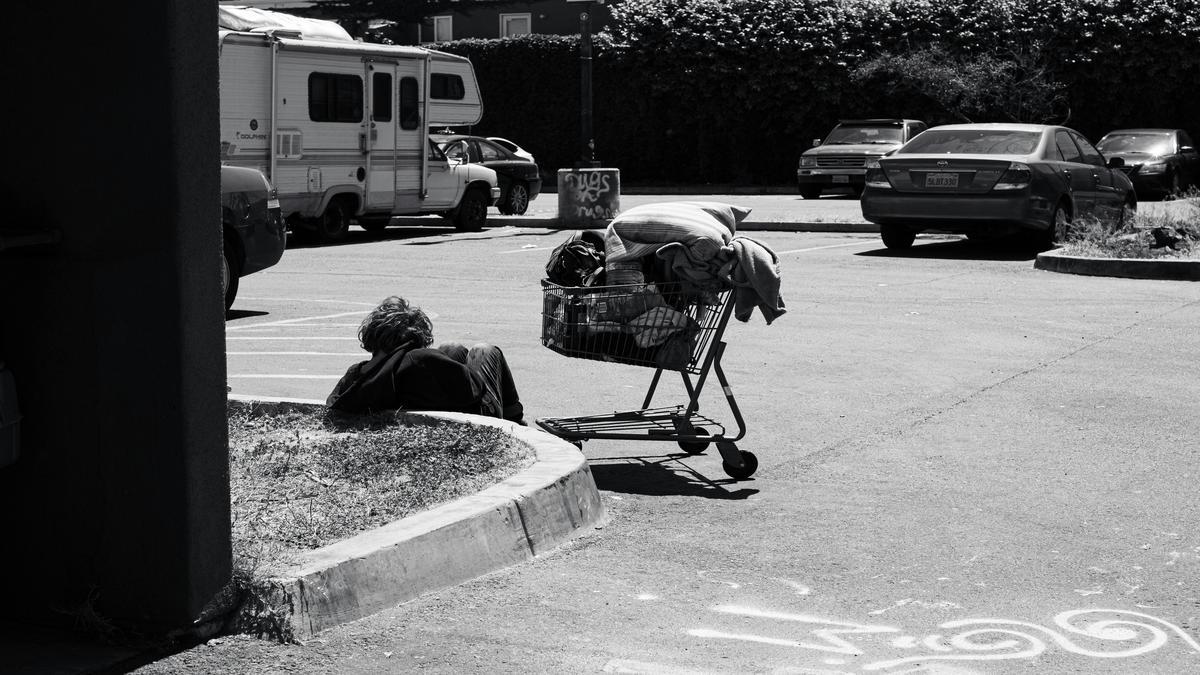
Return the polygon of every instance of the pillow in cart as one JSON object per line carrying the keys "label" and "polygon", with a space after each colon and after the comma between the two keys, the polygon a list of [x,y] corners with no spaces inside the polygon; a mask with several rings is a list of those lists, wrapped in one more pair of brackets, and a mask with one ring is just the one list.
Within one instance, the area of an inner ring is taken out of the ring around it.
{"label": "pillow in cart", "polygon": [[699,259],[708,259],[728,243],[736,232],[738,224],[750,213],[750,209],[717,202],[693,201],[681,201],[640,205],[624,211],[611,221],[605,233],[606,261],[611,263],[639,258],[654,252],[662,245],[670,243],[683,243],[691,247]]}

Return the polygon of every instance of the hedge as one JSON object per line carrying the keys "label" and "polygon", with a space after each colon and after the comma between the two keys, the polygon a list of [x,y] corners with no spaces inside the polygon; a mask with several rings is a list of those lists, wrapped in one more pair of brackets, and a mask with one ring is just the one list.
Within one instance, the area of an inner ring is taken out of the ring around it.
{"label": "hedge", "polygon": [[[1006,59],[1017,53],[1036,60],[1066,91],[1069,110],[1064,122],[1094,139],[1113,128],[1136,126],[1182,127],[1200,133],[1200,0],[722,0],[625,0],[611,8],[610,32],[593,36],[593,127],[599,160],[621,169],[623,183],[719,183],[781,185],[792,183],[797,156],[842,117],[910,117],[936,124],[958,120],[920,92],[882,88],[854,77],[856,69],[869,62],[935,48],[968,60],[975,54]],[[438,49],[470,57],[480,80],[486,110],[474,133],[510,137],[534,153],[545,171],[572,166],[580,157],[580,68],[578,36],[531,35],[497,40],[464,40],[439,44]]]}

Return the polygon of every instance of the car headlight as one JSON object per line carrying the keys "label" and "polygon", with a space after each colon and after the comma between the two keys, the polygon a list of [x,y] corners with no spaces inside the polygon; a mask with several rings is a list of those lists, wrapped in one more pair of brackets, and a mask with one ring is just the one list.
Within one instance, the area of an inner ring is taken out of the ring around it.
{"label": "car headlight", "polygon": [[866,161],[864,180],[866,186],[874,188],[889,189],[892,187],[886,176],[879,160],[874,158]]}
{"label": "car headlight", "polygon": [[1149,174],[1159,174],[1167,172],[1167,163],[1162,161],[1156,161],[1143,164],[1139,172],[1144,175]]}
{"label": "car headlight", "polygon": [[801,156],[799,166],[802,167],[815,167],[817,163],[815,157],[811,156]]}

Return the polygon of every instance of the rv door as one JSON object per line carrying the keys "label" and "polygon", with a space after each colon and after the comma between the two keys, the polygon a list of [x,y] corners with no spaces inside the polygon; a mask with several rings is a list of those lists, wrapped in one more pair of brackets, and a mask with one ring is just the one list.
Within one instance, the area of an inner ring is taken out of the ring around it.
{"label": "rv door", "polygon": [[395,203],[396,191],[396,86],[396,63],[365,59],[367,90],[367,106],[369,111],[364,149],[367,155],[365,159],[368,168],[366,180],[366,210],[392,209]]}

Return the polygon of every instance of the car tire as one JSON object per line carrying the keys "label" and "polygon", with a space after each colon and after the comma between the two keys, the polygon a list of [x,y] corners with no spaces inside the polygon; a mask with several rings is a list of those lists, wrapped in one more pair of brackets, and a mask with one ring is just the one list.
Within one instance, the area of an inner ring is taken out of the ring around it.
{"label": "car tire", "polygon": [[802,186],[799,189],[799,193],[803,199],[810,200],[819,198],[822,191],[820,187]]}
{"label": "car tire", "polygon": [[458,231],[481,231],[486,221],[488,204],[487,199],[483,192],[477,189],[470,189],[463,196],[453,216],[453,223]]}
{"label": "car tire", "polygon": [[316,238],[322,243],[332,243],[340,241],[346,238],[349,228],[349,218],[342,200],[335,199],[328,204],[323,214],[315,219],[316,231]]}
{"label": "car tire", "polygon": [[903,226],[885,224],[880,226],[881,239],[886,247],[891,250],[906,250],[910,249],[915,239],[915,232]]}
{"label": "car tire", "polygon": [[1131,225],[1137,213],[1137,201],[1131,196],[1126,199],[1122,206],[1118,216],[1117,225],[1117,230]]}
{"label": "car tire", "polygon": [[1178,196],[1182,194],[1184,190],[1184,186],[1182,180],[1178,171],[1173,171],[1169,179],[1169,186],[1164,194],[1164,198],[1169,198]]}
{"label": "car tire", "polygon": [[498,207],[501,213],[505,215],[522,215],[526,213],[529,205],[529,191],[527,185],[521,182],[514,182],[510,186]]}
{"label": "car tire", "polygon": [[240,278],[240,268],[235,257],[231,257],[232,243],[227,237],[224,241],[222,253],[222,289],[224,297],[224,305],[226,312],[230,310],[238,293]]}
{"label": "car tire", "polygon": [[1066,204],[1060,201],[1056,207],[1051,220],[1043,236],[1042,249],[1051,250],[1061,243],[1065,243],[1070,233],[1071,215],[1070,211]]}

